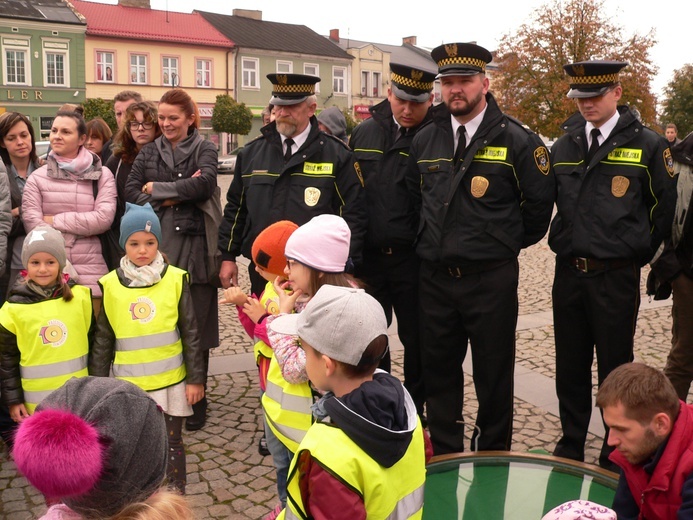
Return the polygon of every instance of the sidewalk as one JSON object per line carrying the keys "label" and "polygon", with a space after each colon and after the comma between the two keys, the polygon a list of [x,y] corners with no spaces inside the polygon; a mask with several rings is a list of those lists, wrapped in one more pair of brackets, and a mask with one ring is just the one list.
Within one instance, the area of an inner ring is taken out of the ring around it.
{"label": "sidewalk", "polygon": [[[235,309],[225,305],[220,311],[221,346],[212,352],[208,393],[210,403],[208,425],[201,431],[184,434],[188,455],[188,497],[199,519],[215,518],[232,519],[258,519],[271,510],[277,502],[273,468],[270,457],[261,457],[257,452],[261,420],[258,388],[251,343],[235,317]],[[520,254],[520,316],[518,322],[515,379],[515,413],[513,450],[522,452],[534,449],[552,450],[560,436],[560,425],[554,386],[554,346],[550,294],[555,258],[544,241]],[[670,346],[671,300],[651,303],[643,296],[635,339],[635,358],[659,368],[664,366]],[[3,453],[0,468],[0,518],[12,520],[37,518],[45,511],[42,497],[17,475],[15,466]],[[586,462],[596,463],[603,431],[599,414],[595,411],[587,441]],[[465,416],[468,425],[473,424],[476,413],[476,401],[471,376],[465,380]],[[393,373],[401,378],[402,350],[394,324],[391,330]],[[468,355],[464,365],[465,374],[471,375],[471,364]],[[246,269],[242,268],[241,285],[247,287]],[[471,426],[466,435],[471,437]]]}

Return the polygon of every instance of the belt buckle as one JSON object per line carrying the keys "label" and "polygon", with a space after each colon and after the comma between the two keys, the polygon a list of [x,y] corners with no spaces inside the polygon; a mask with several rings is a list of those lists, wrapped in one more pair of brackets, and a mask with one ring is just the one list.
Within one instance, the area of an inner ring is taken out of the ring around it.
{"label": "belt buckle", "polygon": [[391,247],[383,247],[382,249],[381,247],[381,252],[386,255],[392,255],[393,253],[393,251]]}
{"label": "belt buckle", "polygon": [[449,267],[447,268],[449,276],[453,277],[454,278],[460,278],[462,277],[462,273],[459,267]]}
{"label": "belt buckle", "polygon": [[588,273],[588,259],[584,257],[576,257],[575,260],[575,267],[580,271],[584,273]]}

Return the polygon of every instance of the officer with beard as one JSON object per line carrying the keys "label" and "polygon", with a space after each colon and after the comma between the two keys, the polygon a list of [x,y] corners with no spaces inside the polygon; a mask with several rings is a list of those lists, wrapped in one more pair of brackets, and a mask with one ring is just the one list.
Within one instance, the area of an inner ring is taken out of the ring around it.
{"label": "officer with beard", "polygon": [[431,121],[419,130],[411,145],[408,169],[409,184],[421,207],[417,252],[421,259],[419,294],[422,327],[421,344],[428,423],[435,454],[464,451],[462,366],[470,340],[475,385],[479,406],[472,446],[482,450],[510,450],[512,437],[515,342],[515,333],[518,311],[518,255],[521,249],[537,242],[543,237],[549,224],[555,195],[555,184],[548,152],[539,138],[517,121],[503,114],[489,90],[486,66],[492,59],[490,52],[476,44],[454,43],[436,47],[431,54],[438,65],[443,103],[432,109]]}
{"label": "officer with beard", "polygon": [[[354,264],[359,262],[366,225],[366,216],[363,193],[363,181],[359,167],[352,152],[343,142],[319,130],[315,115],[317,104],[315,85],[321,78],[302,74],[267,74],[273,88],[270,102],[275,108],[276,120],[261,128],[261,135],[244,147],[238,156],[233,180],[227,194],[227,202],[219,232],[219,248],[223,254],[220,275],[222,287],[237,285],[237,272],[236,257],[241,254],[250,259],[252,243],[260,232],[271,224],[281,220],[289,220],[301,226],[319,214],[333,214],[342,216],[351,229],[351,244],[350,255]],[[259,296],[266,282],[256,273],[252,263],[249,270],[253,292]]]}

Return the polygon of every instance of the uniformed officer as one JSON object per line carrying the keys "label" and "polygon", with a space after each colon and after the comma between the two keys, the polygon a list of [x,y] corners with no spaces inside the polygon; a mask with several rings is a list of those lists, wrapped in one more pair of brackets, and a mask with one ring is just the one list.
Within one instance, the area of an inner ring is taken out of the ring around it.
{"label": "uniformed officer", "polygon": [[[320,131],[315,114],[317,103],[314,86],[321,78],[300,74],[267,74],[273,86],[271,103],[275,108],[276,119],[261,129],[261,135],[244,147],[238,156],[233,181],[227,193],[227,202],[219,232],[219,248],[222,252],[221,283],[224,288],[237,283],[236,257],[241,254],[251,259],[251,246],[257,235],[269,225],[280,220],[289,220],[299,225],[306,223],[314,216],[325,213],[341,215],[350,227],[352,239],[350,255],[355,263],[359,262],[366,225],[362,176],[354,155],[344,143]],[[251,264],[249,271],[253,292],[259,295],[266,282],[255,271]]]}
{"label": "uniformed officer", "polygon": [[435,454],[463,451],[463,379],[462,364],[470,340],[475,385],[479,406],[472,446],[482,450],[510,450],[513,416],[513,379],[517,314],[518,256],[520,250],[541,240],[548,228],[555,195],[555,184],[547,150],[537,136],[515,120],[503,114],[490,93],[485,70],[492,57],[486,49],[470,43],[451,43],[435,48],[431,53],[439,68],[443,104],[432,109],[432,120],[419,130],[411,145],[408,171],[411,187],[421,200],[421,219],[416,250],[421,259],[419,294],[422,325],[422,350],[428,421]]}
{"label": "uniformed officer", "polygon": [[[580,460],[584,460],[584,446],[592,409],[592,373],[593,353],[596,347],[599,385],[616,366],[633,360],[633,339],[640,300],[640,267],[651,259],[663,239],[670,234],[675,198],[672,158],[665,140],[639,122],[628,107],[617,105],[623,93],[618,74],[628,63],[612,61],[586,61],[567,65],[563,68],[570,77],[568,97],[576,99],[578,111],[561,126],[566,133],[553,144],[552,156],[558,187],[557,214],[551,225],[548,243],[557,256],[553,295],[553,307],[556,349],[556,385],[563,434],[554,451],[554,455]],[[599,463],[609,468],[608,428]]]}
{"label": "uniformed officer", "polygon": [[[355,128],[350,139],[350,145],[360,164],[364,178],[368,217],[368,226],[363,255],[364,260],[357,275],[366,282],[368,292],[374,296],[384,308],[389,327],[392,320],[393,308],[397,316],[398,335],[404,347],[404,384],[412,396],[421,416],[425,399],[419,343],[418,294],[419,260],[415,250],[415,246],[419,215],[406,183],[406,174],[409,146],[419,127],[427,120],[433,97],[434,73],[405,65],[391,63],[390,87],[387,92],[387,99],[369,109],[372,117]],[[389,353],[381,367],[389,371],[390,360]]]}

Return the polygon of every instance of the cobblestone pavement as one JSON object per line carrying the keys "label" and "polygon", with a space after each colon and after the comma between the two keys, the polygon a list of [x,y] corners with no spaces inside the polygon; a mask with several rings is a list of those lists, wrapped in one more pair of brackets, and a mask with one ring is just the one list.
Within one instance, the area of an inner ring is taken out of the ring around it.
{"label": "cobblestone pavement", "polygon": [[[221,346],[213,351],[210,371],[214,373],[209,380],[209,419],[204,430],[184,435],[188,456],[188,497],[199,518],[258,519],[271,510],[277,502],[271,457],[262,457],[257,452],[261,420],[257,376],[252,366],[251,343],[238,323],[233,307],[224,307],[220,310]],[[550,318],[554,257],[545,240],[520,254],[520,317],[539,315],[549,318],[543,324],[517,330],[517,366],[552,379],[554,375],[554,339]],[[539,449],[552,450],[560,435],[559,418],[536,404],[516,398],[515,431],[512,450],[520,452]],[[32,489],[0,448],[0,517],[10,520],[37,518],[45,509],[42,496]],[[670,301],[662,306],[641,308],[635,339],[636,358],[660,368],[664,365],[670,345]],[[465,417],[471,425],[477,412],[472,377],[466,377]],[[592,463],[597,461],[601,438],[589,433],[585,461]],[[402,351],[393,349],[393,372],[401,377]],[[246,271],[242,268],[241,286],[248,286]],[[550,384],[547,393],[554,393]]]}

